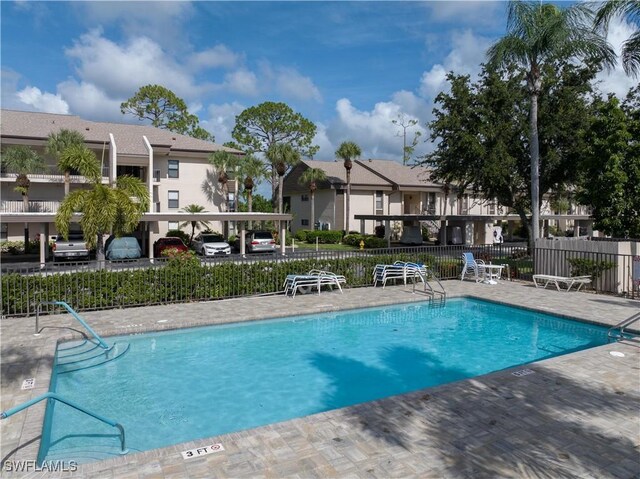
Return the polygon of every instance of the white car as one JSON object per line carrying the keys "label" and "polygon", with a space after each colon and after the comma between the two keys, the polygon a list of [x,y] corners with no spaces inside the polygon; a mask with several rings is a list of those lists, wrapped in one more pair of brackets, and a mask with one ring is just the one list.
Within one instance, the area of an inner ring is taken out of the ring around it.
{"label": "white car", "polygon": [[200,234],[194,238],[192,245],[196,253],[200,254],[204,256],[227,255],[231,254],[231,246],[225,241],[223,236],[219,234],[206,233],[204,234]]}

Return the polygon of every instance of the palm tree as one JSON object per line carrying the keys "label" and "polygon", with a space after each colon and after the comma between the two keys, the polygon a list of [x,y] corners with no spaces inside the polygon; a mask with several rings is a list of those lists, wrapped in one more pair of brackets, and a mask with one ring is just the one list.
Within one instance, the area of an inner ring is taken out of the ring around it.
{"label": "palm tree", "polygon": [[239,163],[239,157],[230,153],[229,151],[217,151],[211,154],[208,159],[211,164],[215,167],[218,175],[218,182],[220,183],[224,199],[225,211],[229,211],[228,203],[229,197],[228,184],[230,172],[235,174]]}
{"label": "palm tree", "polygon": [[315,223],[315,192],[317,188],[317,182],[324,181],[327,179],[325,171],[319,168],[309,168],[301,175],[299,179],[299,183],[303,185],[308,185],[310,193],[311,199],[311,227],[313,230]]}
{"label": "palm tree", "polygon": [[346,172],[347,189],[346,208],[345,229],[345,233],[349,234],[350,205],[351,183],[351,179],[352,159],[353,159],[361,155],[361,149],[355,142],[347,141],[342,143],[336,152],[335,151],[336,156],[344,160],[344,165]]}
{"label": "palm tree", "polygon": [[[79,155],[79,149],[84,147],[85,137],[79,132],[74,130],[62,129],[57,133],[51,133],[48,137],[45,152],[56,159],[58,168],[64,172],[64,193],[66,197],[69,193],[70,189],[70,177],[71,171],[79,171],[83,168],[84,164],[78,164],[75,162],[92,162],[92,155]],[[72,147],[78,149],[72,153],[65,153],[65,150]]]}
{"label": "palm tree", "polygon": [[[23,212],[29,212],[29,199],[28,195],[31,182],[27,175],[47,170],[46,165],[42,157],[29,147],[21,145],[8,147],[1,158],[3,167],[12,172],[17,173],[15,191],[21,193],[23,201]],[[29,253],[29,225],[25,222],[24,231],[25,253]]]}
{"label": "palm tree", "polygon": [[[595,18],[595,26],[606,32],[610,21],[613,16],[620,15],[627,17],[631,23],[639,24],[640,18],[640,0],[607,0],[598,11]],[[640,30],[636,30],[623,44],[622,57],[623,68],[628,75],[636,77],[640,72]]]}
{"label": "palm tree", "polygon": [[97,248],[97,257],[98,261],[104,261],[105,257],[103,235],[111,232],[117,237],[133,232],[137,226],[143,213],[148,210],[150,200],[147,187],[140,179],[129,176],[118,176],[114,187],[101,183],[100,165],[94,153],[87,149],[79,153],[83,156],[93,154],[94,161],[84,163],[83,169],[78,171],[92,183],[92,188],[72,191],[62,202],[56,215],[55,223],[59,233],[64,237],[68,238],[70,224],[73,214],[78,212],[83,214],[80,222],[88,248]]}
{"label": "palm tree", "polygon": [[277,172],[278,178],[278,213],[283,213],[283,178],[288,169],[294,166],[300,162],[301,158],[299,151],[295,150],[292,145],[285,143],[277,143],[270,146],[266,153],[267,158],[270,162],[273,169]]}
{"label": "palm tree", "polygon": [[615,54],[604,38],[587,26],[587,20],[593,18],[593,13],[585,4],[579,3],[563,9],[551,4],[543,4],[537,1],[526,1],[510,0],[508,7],[508,15],[507,34],[490,47],[488,52],[489,62],[495,65],[506,65],[514,62],[521,65],[527,70],[526,79],[530,97],[530,120],[531,201],[532,219],[530,240],[532,245],[540,235],[539,154],[538,121],[538,98],[541,91],[543,66],[558,57],[598,58],[608,67],[614,63]]}
{"label": "palm tree", "polygon": [[[192,229],[192,232],[189,240],[189,244],[192,243],[196,228],[199,230],[204,228],[208,228],[211,224],[207,221],[201,220],[193,220],[191,221],[182,222],[181,227],[186,227],[190,225]],[[201,213],[206,212],[205,207],[199,205],[193,204],[189,204],[181,210],[186,213],[193,214]]]}
{"label": "palm tree", "polygon": [[[252,193],[255,186],[261,180],[266,177],[267,173],[264,163],[253,155],[247,154],[243,159],[238,169],[239,178],[243,178],[243,185],[247,195],[247,204],[248,212],[252,212]],[[249,228],[251,228],[251,222],[249,222]]]}

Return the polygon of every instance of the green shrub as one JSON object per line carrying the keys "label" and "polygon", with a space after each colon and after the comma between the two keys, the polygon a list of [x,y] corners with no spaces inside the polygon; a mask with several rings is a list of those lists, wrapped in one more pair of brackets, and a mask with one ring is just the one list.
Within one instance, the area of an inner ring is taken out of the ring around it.
{"label": "green shrub", "polygon": [[387,241],[383,238],[382,238],[375,236],[366,236],[364,239],[364,247],[368,249],[383,248],[387,247]]}
{"label": "green shrub", "polygon": [[295,233],[295,237],[297,241],[301,241],[304,242],[308,241],[307,238],[308,233],[312,232],[310,231],[312,230],[305,230],[301,229],[303,230],[299,230]]}
{"label": "green shrub", "polygon": [[616,262],[594,260],[586,258],[571,258],[567,260],[571,266],[571,272],[572,276],[580,276],[587,275],[591,276],[594,282],[605,271],[616,267]]}
{"label": "green shrub", "polygon": [[314,230],[312,231],[308,231],[306,235],[306,241],[309,243],[315,243],[317,237],[318,243],[323,244],[337,244],[341,242],[342,238],[342,231],[318,230]]}
{"label": "green shrub", "polygon": [[360,241],[364,240],[365,236],[358,233],[354,234],[349,234],[343,237],[342,239],[342,243],[348,245],[356,247],[359,247]]}
{"label": "green shrub", "polygon": [[181,238],[184,244],[188,246],[189,244],[190,236],[186,233],[180,230],[169,230],[166,235],[166,237],[176,237]]}

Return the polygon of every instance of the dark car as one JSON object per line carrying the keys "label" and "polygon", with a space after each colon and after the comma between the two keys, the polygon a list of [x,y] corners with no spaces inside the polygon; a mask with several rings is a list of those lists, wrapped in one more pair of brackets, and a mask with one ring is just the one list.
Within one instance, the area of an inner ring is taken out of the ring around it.
{"label": "dark car", "polygon": [[164,250],[173,250],[188,252],[187,247],[180,238],[176,237],[165,237],[163,238],[159,238],[154,244],[154,257],[161,257]]}
{"label": "dark car", "polygon": [[138,241],[135,237],[123,237],[117,238],[112,235],[107,239],[105,250],[106,259],[112,260],[136,259],[140,258],[142,253],[140,245]]}
{"label": "dark car", "polygon": [[[246,232],[245,239],[245,253],[270,252],[275,252],[276,248],[276,243],[270,230],[250,230]],[[240,238],[239,234],[236,238],[234,246],[237,251],[240,251]]]}

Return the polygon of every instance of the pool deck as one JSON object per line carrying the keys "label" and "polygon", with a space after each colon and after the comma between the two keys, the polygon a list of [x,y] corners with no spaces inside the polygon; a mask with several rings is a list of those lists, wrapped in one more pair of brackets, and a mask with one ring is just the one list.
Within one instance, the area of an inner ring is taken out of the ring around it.
{"label": "pool deck", "polygon": [[[546,478],[640,478],[640,343],[624,342],[611,344],[527,365],[531,373],[515,377],[518,367],[467,380],[253,429],[79,466],[76,472],[32,472],[27,477],[165,478],[287,477],[294,478],[336,477],[363,478],[413,477],[428,478]],[[294,299],[276,296],[92,312],[81,314],[99,333],[107,336],[265,318],[425,300],[406,286],[346,289],[342,295],[337,292],[297,295]],[[41,326],[57,325],[34,337],[34,318],[4,318],[0,323],[2,372],[0,393],[2,411],[48,391],[53,356],[58,339],[70,337],[69,329],[60,326],[76,327],[66,315],[42,317]],[[586,293],[536,289],[530,284],[503,282],[495,286],[449,280],[444,283],[450,297],[471,296],[611,325],[640,311],[640,301]],[[9,472],[16,462],[36,459],[45,407],[44,402],[0,422],[1,477],[26,477],[25,473]],[[212,443],[223,443],[224,451],[184,460],[180,452]],[[35,377],[35,389],[20,390],[24,379]],[[624,352],[624,357],[611,356],[611,351]]]}

